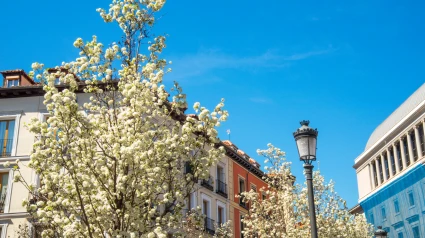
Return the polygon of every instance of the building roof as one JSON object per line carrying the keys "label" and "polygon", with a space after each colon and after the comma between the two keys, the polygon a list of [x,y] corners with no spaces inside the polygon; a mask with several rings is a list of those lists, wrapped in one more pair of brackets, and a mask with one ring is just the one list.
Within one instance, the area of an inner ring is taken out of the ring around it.
{"label": "building roof", "polygon": [[20,69],[17,69],[13,70],[8,70],[0,71],[0,72],[3,76],[4,78],[7,75],[13,74],[11,75],[15,74],[20,73],[18,74],[24,75],[31,84],[36,84],[32,78],[28,76],[24,70]]}
{"label": "building roof", "polygon": [[405,101],[387,118],[375,129],[369,138],[365,148],[365,151],[373,147],[373,145],[377,143],[385,134],[393,128],[404,118],[411,112],[421,103],[425,100],[425,84],[424,84],[419,88]]}

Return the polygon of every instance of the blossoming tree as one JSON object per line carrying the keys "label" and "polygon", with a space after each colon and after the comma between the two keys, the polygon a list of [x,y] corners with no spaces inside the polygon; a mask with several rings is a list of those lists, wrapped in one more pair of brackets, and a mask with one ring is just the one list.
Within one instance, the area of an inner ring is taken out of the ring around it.
{"label": "blossoming tree", "polygon": [[[298,185],[294,185],[294,177],[291,173],[290,167],[290,163],[285,160],[285,153],[269,143],[267,150],[258,150],[257,152],[266,158],[266,163],[272,164],[267,169],[269,175],[265,178],[268,184],[268,188],[262,188],[267,195],[267,199],[262,200],[258,197],[258,193],[252,191],[243,193],[246,202],[250,204],[249,214],[243,218],[243,223],[245,228],[243,232],[245,237],[277,237],[300,238],[310,237],[309,209],[307,195],[307,190],[306,186]],[[315,172],[314,177],[314,184],[315,206],[317,217],[318,237],[329,238],[361,238],[372,237],[372,228],[361,215],[354,216],[349,213],[345,202],[335,191],[333,182],[326,183],[323,176],[319,172]]]}
{"label": "blossoming tree", "polygon": [[[185,205],[185,200],[193,189],[196,180],[208,177],[208,168],[224,155],[224,149],[216,146],[218,141],[216,127],[229,116],[222,101],[211,111],[196,102],[194,106],[196,114],[192,116],[185,116],[184,111],[187,106],[185,95],[177,83],[167,92],[162,79],[167,70],[167,62],[159,57],[165,46],[165,36],[149,37],[155,21],[154,15],[164,6],[165,0],[113,0],[108,10],[97,9],[106,23],[117,23],[123,32],[121,40],[108,46],[99,43],[96,37],[86,43],[80,38],[73,44],[81,53],[75,61],[65,63],[53,69],[44,69],[44,64],[34,63],[32,75],[44,85],[45,95],[43,100],[50,116],[44,121],[34,119],[27,127],[38,136],[29,165],[39,175],[39,184],[32,184],[23,180],[18,171],[15,180],[24,183],[32,194],[32,198],[23,203],[37,222],[43,225],[42,234],[45,237],[165,237],[169,233],[182,230],[182,218],[181,211]],[[77,103],[77,93],[82,92],[92,96],[85,101],[80,97]],[[55,85],[58,79],[66,87],[62,91]],[[191,173],[183,173],[185,164],[191,167]]]}

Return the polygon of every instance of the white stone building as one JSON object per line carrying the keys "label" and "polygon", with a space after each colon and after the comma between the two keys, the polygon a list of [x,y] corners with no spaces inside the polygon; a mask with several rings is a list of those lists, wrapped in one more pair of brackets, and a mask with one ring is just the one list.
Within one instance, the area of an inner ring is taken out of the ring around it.
{"label": "white stone building", "polygon": [[417,238],[425,237],[425,147],[424,143],[425,133],[425,83],[416,91],[400,106],[374,130],[369,139],[363,152],[356,158],[353,166],[356,170],[359,196],[359,204],[352,212],[363,212],[369,222],[376,226],[382,226],[384,230],[388,231],[388,237],[404,238],[409,237]]}

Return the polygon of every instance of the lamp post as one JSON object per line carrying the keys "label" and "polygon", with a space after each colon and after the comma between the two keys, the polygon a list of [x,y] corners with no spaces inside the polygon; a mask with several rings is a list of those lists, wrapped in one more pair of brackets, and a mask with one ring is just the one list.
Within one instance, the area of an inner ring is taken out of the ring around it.
{"label": "lamp post", "polygon": [[313,167],[312,162],[316,160],[316,149],[318,130],[309,127],[309,120],[304,120],[300,122],[301,126],[298,130],[293,133],[296,143],[300,159],[300,160],[304,162],[304,168],[306,176],[308,192],[308,199],[310,214],[311,238],[318,238],[317,232],[316,219],[314,200],[313,181],[312,173]]}
{"label": "lamp post", "polygon": [[381,226],[376,227],[378,228],[375,232],[374,234],[376,238],[387,238],[387,232],[381,228],[383,227]]}

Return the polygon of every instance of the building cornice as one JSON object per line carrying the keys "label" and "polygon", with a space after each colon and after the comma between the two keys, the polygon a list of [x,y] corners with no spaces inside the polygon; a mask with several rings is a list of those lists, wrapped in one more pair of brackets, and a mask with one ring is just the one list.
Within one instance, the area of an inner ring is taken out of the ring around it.
{"label": "building cornice", "polygon": [[232,148],[228,146],[221,141],[219,142],[220,146],[222,146],[225,148],[226,154],[227,156],[236,162],[244,168],[255,175],[259,178],[263,180],[264,176],[265,176],[264,172],[255,166],[251,164],[248,160],[244,158],[239,154]]}
{"label": "building cornice", "polygon": [[353,166],[354,169],[357,169],[363,165],[367,161],[375,154],[385,146],[392,143],[392,142],[397,136],[401,134],[406,130],[411,129],[413,123],[417,123],[418,120],[421,121],[425,114],[425,101],[421,103],[407,115],[405,117],[383,136],[372,146],[359,155],[355,160],[355,164]]}
{"label": "building cornice", "polygon": [[[43,88],[43,85],[32,85],[28,86],[18,86],[7,88],[0,88],[0,99],[9,98],[31,97],[36,96],[44,96],[45,92]],[[107,85],[111,85],[111,84],[116,86],[118,83],[118,81],[113,81],[107,83],[99,82],[97,85],[102,89],[104,89]],[[74,92],[79,93],[83,93],[84,89],[87,85],[86,84],[82,82],[78,82],[78,89]],[[70,87],[67,85],[55,85],[56,88],[60,91]]]}
{"label": "building cornice", "polygon": [[27,218],[31,217],[29,213],[27,212],[18,212],[16,213],[4,213],[0,214],[0,221],[2,220],[6,220],[18,218]]}

